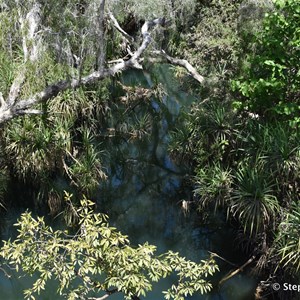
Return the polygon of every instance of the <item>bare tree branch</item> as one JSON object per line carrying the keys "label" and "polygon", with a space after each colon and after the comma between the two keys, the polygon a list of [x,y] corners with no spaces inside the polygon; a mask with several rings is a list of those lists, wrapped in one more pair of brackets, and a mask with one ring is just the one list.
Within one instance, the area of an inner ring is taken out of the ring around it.
{"label": "bare tree branch", "polygon": [[35,109],[25,109],[27,110],[20,111],[20,116],[21,114],[26,115],[24,114],[29,115],[41,115],[43,112],[41,110]]}
{"label": "bare tree branch", "polygon": [[3,95],[0,91],[0,101],[1,107],[6,105],[6,103],[4,99]]}
{"label": "bare tree branch", "polygon": [[[41,112],[31,108],[35,105],[48,100],[69,89],[76,89],[83,86],[103,80],[105,78],[110,77],[129,68],[142,69],[143,54],[149,46],[152,40],[150,32],[157,26],[165,26],[165,18],[158,18],[151,21],[145,22],[141,29],[142,37],[142,41],[140,45],[128,60],[115,60],[119,62],[108,68],[104,68],[104,60],[105,58],[102,46],[100,46],[100,59],[98,56],[98,60],[102,67],[86,76],[79,78],[73,78],[59,81],[49,85],[39,92],[26,99],[18,99],[25,77],[25,72],[21,71],[21,75],[17,76],[11,87],[7,102],[0,96],[0,125],[18,116],[28,114],[38,114]],[[38,30],[40,20],[39,15],[39,6],[35,5],[27,15],[28,23],[30,27],[28,39],[32,41],[32,45],[30,51],[30,59],[34,61],[38,58],[39,47],[41,47],[41,42],[36,39],[38,35],[37,28]],[[187,69],[190,73],[198,82],[202,83],[205,79],[185,60],[174,58],[168,55],[163,51],[152,51],[153,54],[164,57],[169,62],[175,65],[179,65]],[[101,9],[104,9],[105,0],[100,0]],[[101,32],[100,41],[103,42],[104,37]],[[103,16],[100,16],[100,24],[101,22]]]}
{"label": "bare tree branch", "polygon": [[242,271],[243,271],[243,269],[255,260],[256,256],[253,255],[251,258],[240,267],[234,271],[230,272],[230,273],[220,280],[219,285],[222,285],[223,283],[231,278]]}
{"label": "bare tree branch", "polygon": [[21,91],[23,84],[25,80],[25,68],[23,68],[18,74],[14,80],[10,88],[10,89],[7,101],[8,105],[13,106],[18,97]]}
{"label": "bare tree branch", "polygon": [[173,65],[177,65],[182,67],[186,69],[195,80],[202,84],[204,81],[204,77],[200,75],[194,67],[186,60],[182,59],[174,58],[168,55],[165,51],[161,50],[156,50],[152,52],[153,54],[162,56],[163,57],[170,63]]}
{"label": "bare tree branch", "polygon": [[128,42],[134,42],[134,38],[128,34],[128,33],[123,30],[116,19],[113,14],[109,11],[108,13],[109,17],[112,22],[114,27],[126,38]]}
{"label": "bare tree branch", "polygon": [[41,4],[35,2],[25,19],[25,26],[28,28],[23,28],[27,31],[27,35],[25,36],[25,40],[29,46],[28,51],[29,57],[25,57],[25,61],[29,60],[33,62],[33,61],[37,61],[39,54],[42,49],[41,45],[41,41],[39,29],[41,21]]}
{"label": "bare tree branch", "polygon": [[141,45],[133,55],[131,59],[132,65],[134,67],[135,67],[142,68],[140,67],[139,67],[138,60],[151,42],[151,36],[149,30],[151,30],[154,26],[159,25],[164,26],[165,22],[165,19],[163,18],[158,18],[151,21],[146,21],[142,27],[141,32],[142,30],[142,33],[143,41]]}
{"label": "bare tree branch", "polygon": [[[88,300],[104,300],[106,299],[116,292],[119,292],[117,291],[119,290],[115,289],[111,291],[108,291],[104,296],[95,298],[88,298]],[[140,300],[140,298],[136,296],[131,296],[131,299],[134,300]]]}
{"label": "bare tree branch", "polygon": [[96,297],[98,298],[92,297],[94,298],[87,298],[90,300],[104,300],[106,299],[113,294],[119,291],[117,290],[119,289],[112,289],[114,290],[110,290],[106,291],[106,294],[101,297]]}
{"label": "bare tree branch", "polygon": [[99,51],[97,61],[98,67],[98,71],[103,72],[104,68],[105,59],[106,55],[105,50],[105,42],[104,23],[104,14],[105,4],[105,0],[100,0],[99,9],[98,23],[99,37]]}

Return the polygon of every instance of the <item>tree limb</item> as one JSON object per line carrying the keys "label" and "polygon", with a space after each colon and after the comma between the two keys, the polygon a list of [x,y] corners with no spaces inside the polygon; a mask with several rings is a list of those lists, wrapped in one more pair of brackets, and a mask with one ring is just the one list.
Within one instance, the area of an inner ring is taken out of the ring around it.
{"label": "tree limb", "polygon": [[134,42],[134,38],[128,34],[128,33],[123,30],[114,16],[110,10],[108,13],[109,17],[112,22],[114,27],[126,38],[128,42]]}
{"label": "tree limb", "polygon": [[[38,55],[41,50],[41,39],[39,36],[38,30],[41,22],[40,13],[41,7],[39,3],[34,3],[29,11],[24,18],[19,8],[19,17],[20,27],[24,35],[22,40],[24,60],[24,64],[25,64],[29,61],[33,62],[38,60]],[[21,91],[24,82],[26,77],[26,70],[24,65],[21,70],[16,77],[11,85],[8,97],[7,102],[9,106],[14,105]]]}
{"label": "tree limb", "polygon": [[5,106],[6,104],[6,103],[4,99],[3,95],[0,91],[0,102],[1,106]]}
{"label": "tree limb", "polygon": [[104,300],[106,299],[113,294],[119,291],[117,290],[119,289],[115,289],[111,290],[107,290],[105,295],[104,295],[100,297],[94,298],[96,297],[90,298],[87,299],[91,300]]}
{"label": "tree limb", "polygon": [[142,33],[143,41],[141,45],[133,55],[129,61],[132,65],[132,67],[139,68],[137,69],[142,69],[142,67],[139,63],[138,60],[144,52],[151,42],[151,36],[149,32],[154,26],[159,25],[164,26],[165,24],[165,18],[158,18],[151,21],[146,21],[142,27],[141,31]]}
{"label": "tree limb", "polygon": [[220,280],[219,285],[223,284],[223,283],[231,278],[240,272],[243,271],[244,268],[254,261],[256,257],[254,256],[252,256],[249,260],[240,267],[234,271],[233,271]]}
{"label": "tree limb", "polygon": [[105,47],[104,20],[104,16],[105,0],[100,0],[99,10],[98,15],[98,22],[97,22],[99,34],[98,33],[99,43],[99,51],[97,59],[98,69],[98,71],[103,72],[104,68],[105,59],[106,55],[105,51]]}
{"label": "tree limb", "polygon": [[[1,105],[0,110],[0,125],[18,116],[28,114],[34,114],[41,113],[37,110],[30,109],[37,104],[48,100],[69,89],[74,89],[100,81],[107,77],[111,77],[118,73],[130,68],[142,69],[143,54],[149,46],[152,40],[150,31],[157,26],[165,26],[165,18],[158,18],[153,20],[145,22],[141,29],[142,37],[142,41],[140,45],[128,60],[118,60],[119,62],[108,68],[101,68],[93,72],[86,76],[79,78],[73,78],[59,81],[49,85],[39,92],[26,99],[18,99],[25,77],[25,71],[21,73],[20,78],[17,76],[11,87],[7,102],[3,97],[0,100]],[[204,79],[186,60],[178,59],[172,57],[168,55],[163,51],[153,51],[152,53],[165,57],[170,64],[180,65],[187,69],[190,73],[198,82],[202,83]],[[31,29],[29,30],[31,39],[32,38],[37,35],[38,23],[40,19],[37,15],[39,6],[35,6],[32,12],[27,13],[27,17],[30,18]],[[30,60],[37,60],[37,54],[39,50],[32,46],[31,50],[34,54],[30,56]]]}
{"label": "tree limb", "polygon": [[204,81],[204,77],[200,75],[194,67],[186,60],[182,59],[174,58],[168,55],[165,51],[161,50],[156,50],[152,52],[153,54],[158,55],[164,57],[167,61],[173,65],[177,65],[182,67],[186,69],[195,80],[202,84]]}

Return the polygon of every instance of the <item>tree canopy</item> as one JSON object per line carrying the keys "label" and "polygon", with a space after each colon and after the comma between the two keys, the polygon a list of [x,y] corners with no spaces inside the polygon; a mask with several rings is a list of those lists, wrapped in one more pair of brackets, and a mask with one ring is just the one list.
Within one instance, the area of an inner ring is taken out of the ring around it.
{"label": "tree canopy", "polygon": [[287,120],[292,125],[296,125],[300,122],[299,115],[300,111],[299,94],[300,87],[299,80],[299,58],[300,54],[299,49],[300,41],[299,32],[300,18],[299,3],[296,1],[275,1],[275,11],[267,13],[263,23],[263,29],[256,33],[254,40],[255,48],[253,51],[247,52],[248,58],[243,62],[244,66],[240,71],[242,75],[240,79],[233,82],[234,87],[238,90],[243,97],[240,102],[235,103],[244,109],[261,117],[272,118],[277,120],[282,119]]}

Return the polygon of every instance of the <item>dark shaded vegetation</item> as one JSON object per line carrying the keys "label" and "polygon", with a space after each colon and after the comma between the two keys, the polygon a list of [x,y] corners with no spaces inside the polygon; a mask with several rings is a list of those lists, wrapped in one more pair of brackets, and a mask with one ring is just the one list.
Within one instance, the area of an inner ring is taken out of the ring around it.
{"label": "dark shaded vegetation", "polygon": [[[299,281],[300,167],[300,103],[299,99],[300,83],[299,59],[300,55],[300,4],[297,0],[269,1],[242,0],[236,1],[187,1],[184,9],[175,1],[172,9],[164,2],[163,10],[170,18],[167,29],[159,27],[153,34],[153,42],[157,48],[163,48],[176,57],[188,60],[206,80],[201,86],[179,66],[171,66],[180,89],[193,94],[198,99],[188,112],[183,110],[176,121],[169,147],[169,153],[175,162],[193,170],[188,180],[199,216],[223,214],[236,232],[239,249],[248,257],[254,257],[251,268],[261,281],[257,289],[257,297],[283,298],[291,296],[283,293],[274,295],[270,287],[273,282]],[[118,163],[130,169],[124,145],[147,142],[167,114],[163,100],[168,91],[160,82],[160,75],[155,66],[160,60],[152,57],[150,49],[145,58],[143,76],[151,81],[142,85],[128,85],[120,74],[97,83],[60,93],[50,101],[38,105],[43,115],[18,117],[0,128],[0,199],[2,208],[9,209],[11,203],[7,195],[13,191],[12,186],[27,188],[33,204],[54,217],[63,212],[68,225],[78,222],[75,207],[84,194],[93,199],[99,190],[99,182],[105,181],[110,172],[104,166],[114,169]],[[80,16],[71,14],[72,3],[63,14],[65,22],[59,28],[58,14],[52,13],[44,20],[44,26],[54,27],[60,33],[59,42],[68,44],[59,49],[48,47],[40,64],[27,66],[30,71],[23,86],[22,95],[26,96],[55,80],[73,75],[80,76],[96,65],[94,53],[100,50],[93,34],[87,36],[84,30],[90,25],[83,7]],[[6,95],[21,62],[20,45],[22,33],[12,33],[3,7],[2,37],[1,67],[0,90]],[[154,0],[152,9],[133,0],[131,5],[111,7],[123,29],[138,41],[143,22],[148,18],[158,17],[159,3]],[[128,59],[133,50],[126,39],[115,29],[111,22],[107,22],[104,29],[106,36],[105,48],[107,62],[120,58]],[[71,202],[64,201],[65,191],[75,194]],[[82,57],[81,66],[74,68],[74,57]],[[153,107],[153,98],[157,101],[158,110]],[[57,2],[56,12],[64,8]],[[50,41],[54,42],[54,35],[49,34]],[[12,19],[18,20],[15,10]],[[49,12],[49,3],[43,8]],[[9,35],[13,42],[7,43]],[[185,10],[190,4],[193,9]]]}
{"label": "dark shaded vegetation", "polygon": [[[299,45],[300,7],[298,1],[278,1],[273,4],[271,1],[243,1],[239,4],[228,1],[222,2],[222,11],[217,3],[209,7],[198,25],[194,27],[195,33],[189,35],[184,45],[191,43],[190,57],[206,71],[208,77],[207,86],[199,92],[202,102],[193,106],[191,113],[182,117],[186,123],[186,127],[175,132],[173,142],[170,148],[174,157],[181,158],[183,163],[191,163],[195,168],[194,191],[200,213],[204,211],[216,212],[223,211],[229,221],[236,229],[240,247],[245,254],[255,256],[255,263],[251,267],[262,280],[257,290],[257,297],[263,296],[284,299],[291,299],[291,294],[280,293],[275,296],[270,285],[274,282],[299,281],[299,230],[294,229],[299,225],[298,221],[300,156],[299,107]],[[203,34],[205,25],[209,26],[210,35]],[[217,15],[212,22],[205,22],[205,18]],[[229,21],[220,26],[224,18]],[[214,36],[218,36],[214,45]],[[219,24],[214,28],[215,23]]]}

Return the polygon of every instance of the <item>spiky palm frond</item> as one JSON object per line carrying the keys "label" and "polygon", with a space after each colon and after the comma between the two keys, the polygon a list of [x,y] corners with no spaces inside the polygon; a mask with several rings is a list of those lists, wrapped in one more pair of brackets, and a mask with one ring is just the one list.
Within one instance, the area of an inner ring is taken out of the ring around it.
{"label": "spiky palm frond", "polygon": [[266,152],[270,159],[270,163],[276,172],[278,178],[282,181],[291,181],[295,180],[298,176],[300,169],[300,156],[299,133],[291,131],[291,128],[282,124],[276,124],[270,128],[266,128],[266,133],[267,137]]}
{"label": "spiky palm frond", "polygon": [[279,181],[289,181],[293,180],[298,176],[300,165],[299,155],[300,151],[299,140],[299,131],[294,131],[286,124],[281,123],[263,124],[257,121],[251,120],[241,129],[241,132],[238,136],[240,144],[240,148],[239,150],[244,156],[251,157],[255,157],[259,155],[265,156],[267,159],[269,167],[276,176]]}
{"label": "spiky palm frond", "polygon": [[280,263],[283,267],[293,274],[299,274],[300,268],[300,213],[300,202],[294,202],[289,212],[283,217],[283,221],[279,224],[277,236],[274,242],[274,246],[273,247],[275,254],[279,257]]}
{"label": "spiky palm frond", "polygon": [[239,121],[234,112],[228,104],[222,104],[218,102],[213,102],[210,104],[204,104],[203,107],[197,108],[193,110],[191,120],[192,127],[194,128],[191,138],[197,141],[201,141],[197,146],[197,152],[206,152],[206,154],[199,155],[197,154],[199,164],[205,164],[209,160],[215,160],[224,161],[230,159],[229,154],[230,149],[234,147],[237,133],[236,129],[238,125]]}
{"label": "spiky palm frond", "polygon": [[106,176],[102,169],[102,165],[100,157],[100,153],[97,149],[95,142],[94,135],[90,128],[82,127],[78,130],[81,134],[81,146],[80,144],[81,154],[80,152],[76,158],[69,153],[73,161],[68,170],[72,178],[74,184],[83,192],[90,193],[96,189],[99,184],[99,181],[106,179]]}
{"label": "spiky palm frond", "polygon": [[228,140],[234,132],[234,125],[235,119],[234,112],[226,107],[226,105],[217,102],[210,104],[205,107],[204,114],[198,116],[198,120],[200,128],[199,129],[209,137],[212,141]]}
{"label": "spiky palm frond", "polygon": [[259,157],[255,163],[250,163],[249,160],[240,163],[237,171],[235,175],[235,180],[234,187],[231,199],[231,204],[229,208],[229,212],[240,221],[244,228],[244,231],[248,232],[251,236],[256,235],[260,232],[265,230],[270,226],[271,222],[276,216],[279,210],[279,204],[274,189],[274,185],[272,177],[265,169],[265,161]]}
{"label": "spiky palm frond", "polygon": [[230,170],[224,169],[217,164],[216,164],[211,167],[199,170],[196,175],[196,181],[197,187],[194,191],[195,194],[200,197],[199,202],[199,209],[204,208],[212,205],[215,211],[220,207],[224,207],[230,198],[231,188],[232,183],[233,179]]}
{"label": "spiky palm frond", "polygon": [[29,118],[14,121],[5,131],[5,142],[4,151],[14,168],[17,175],[22,178],[28,176],[35,179],[39,174],[46,173],[53,168],[55,161],[55,150],[53,137],[53,133],[49,127],[44,126],[43,121],[37,121]]}

